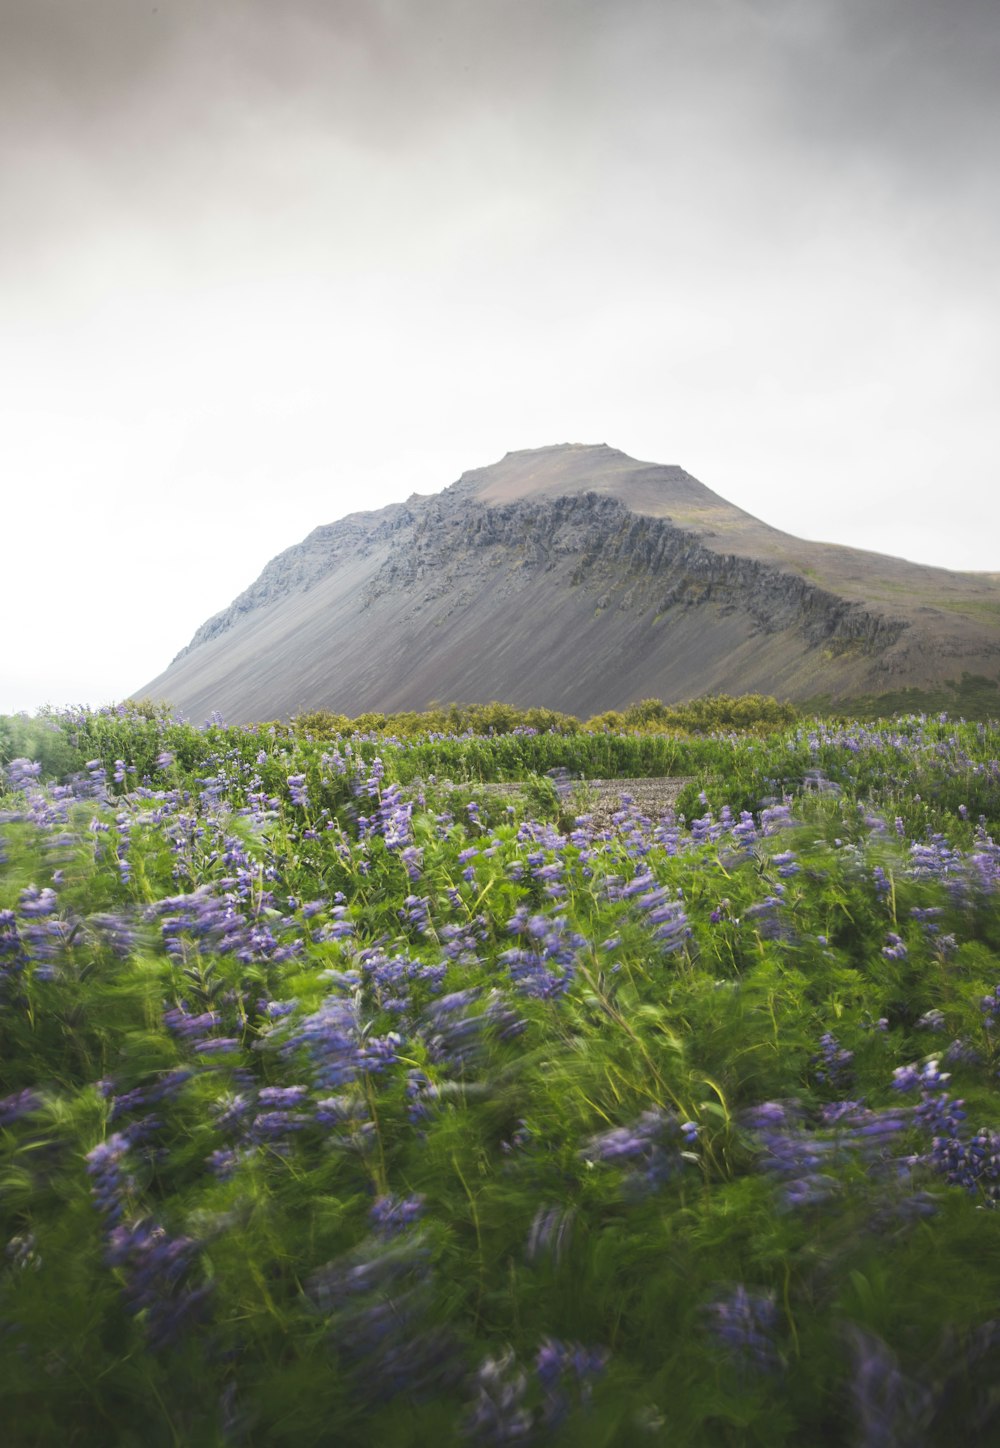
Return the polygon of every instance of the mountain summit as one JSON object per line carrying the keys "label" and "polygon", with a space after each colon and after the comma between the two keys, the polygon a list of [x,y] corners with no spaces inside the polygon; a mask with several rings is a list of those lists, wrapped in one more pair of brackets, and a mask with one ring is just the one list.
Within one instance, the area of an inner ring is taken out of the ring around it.
{"label": "mountain summit", "polygon": [[321,707],[346,714],[425,707],[432,700],[543,705],[585,716],[651,695],[672,702],[712,692],[765,692],[797,700],[826,693],[839,700],[909,686],[928,687],[970,672],[996,678],[1000,669],[1000,585],[995,575],[958,574],[860,550],[800,540],[744,513],[679,467],[638,461],[606,445],[563,444],[509,453],[494,465],[469,471],[444,491],[328,523],[272,560],[245,593],[205,624],[165,671],[140,690],[195,715],[217,710],[234,723],[288,716]]}

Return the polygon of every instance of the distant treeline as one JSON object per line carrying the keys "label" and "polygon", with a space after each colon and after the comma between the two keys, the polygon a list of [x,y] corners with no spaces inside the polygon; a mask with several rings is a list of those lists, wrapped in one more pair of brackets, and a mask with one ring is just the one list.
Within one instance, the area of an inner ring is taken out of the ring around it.
{"label": "distant treeline", "polygon": [[848,701],[831,702],[829,696],[821,695],[803,702],[801,708],[803,715],[835,716],[869,720],[900,715],[947,713],[951,716],[974,720],[994,719],[1000,715],[1000,686],[996,680],[980,674],[964,672],[958,680],[947,680],[938,686],[922,689],[907,687],[877,695],[859,696]]}
{"label": "distant treeline", "polygon": [[764,695],[750,694],[741,696],[715,695],[680,704],[667,704],[657,699],[647,699],[620,710],[607,710],[584,721],[574,715],[542,707],[521,709],[505,703],[432,705],[426,710],[391,713],[367,712],[353,718],[325,710],[310,711],[275,727],[318,739],[376,733],[403,739],[436,733],[449,734],[501,735],[526,730],[570,734],[584,732],[665,732],[708,733],[720,730],[785,727],[800,716],[795,706]]}
{"label": "distant treeline", "polygon": [[117,793],[144,779],[159,779],[167,756],[184,771],[205,767],[210,756],[224,746],[246,754],[254,737],[266,742],[269,751],[312,742],[319,751],[331,742],[351,740],[355,756],[368,758],[399,745],[402,753],[394,768],[399,779],[432,772],[478,780],[522,777],[560,766],[586,779],[685,773],[702,768],[715,735],[773,736],[812,717],[835,721],[943,714],[975,721],[1000,718],[1000,691],[995,680],[967,674],[935,691],[908,690],[847,703],[818,697],[799,707],[762,694],[715,695],[673,705],[651,698],[585,719],[545,707],[521,708],[495,701],[485,704],[433,704],[423,711],[369,712],[353,717],[325,710],[310,711],[287,721],[265,721],[243,728],[227,726],[217,719],[202,724],[181,722],[167,703],[150,699],[132,700],[100,710],[45,708],[36,714],[0,715],[0,768],[24,756],[41,764],[44,779],[64,778],[100,759]]}

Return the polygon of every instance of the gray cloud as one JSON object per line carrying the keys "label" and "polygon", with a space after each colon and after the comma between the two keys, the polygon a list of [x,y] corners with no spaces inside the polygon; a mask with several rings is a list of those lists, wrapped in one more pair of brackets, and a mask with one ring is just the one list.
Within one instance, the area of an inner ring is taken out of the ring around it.
{"label": "gray cloud", "polygon": [[542,169],[557,195],[568,179],[614,190],[615,177],[642,169],[645,200],[672,186],[677,201],[697,204],[715,176],[783,174],[786,210],[857,184],[892,201],[961,199],[989,232],[997,223],[990,178],[1000,136],[1000,101],[994,81],[1000,59],[1000,19],[991,0],[604,0],[285,0],[171,0],[141,4],[129,0],[6,0],[0,49],[0,145],[17,163],[9,172],[27,240],[67,221],[45,196],[46,181],[74,192],[66,173],[83,173],[98,205],[142,207],[185,187],[194,205],[214,206],[222,196],[266,209],[269,151],[307,139],[318,150],[340,148],[402,166],[419,157],[424,167],[474,185],[492,168],[502,186],[513,169],[529,182]]}
{"label": "gray cloud", "polygon": [[[88,529],[112,515],[150,579],[157,568],[183,624],[165,607],[156,655],[129,667],[122,686],[154,673],[204,616],[241,589],[279,544],[262,508],[231,506],[281,483],[284,543],[351,508],[429,489],[510,449],[565,440],[606,441],[642,457],[679,462],[745,509],[798,532],[942,561],[992,566],[999,346],[995,161],[1000,140],[1000,13],[991,0],[132,0],[4,0],[0,20],[0,408],[0,470],[24,479],[22,528],[31,530],[31,497],[59,497],[47,520],[52,547],[63,529],[67,580]],[[172,548],[190,554],[184,595],[169,593]],[[944,479],[950,504],[946,529],[936,500]]]}
{"label": "gray cloud", "polygon": [[84,144],[104,127],[107,139],[144,116],[163,141],[245,108],[304,113],[342,125],[362,143],[406,145],[470,109],[492,109],[517,125],[528,109],[670,114],[679,89],[686,105],[700,93],[709,112],[731,87],[733,104],[771,112],[806,145],[833,148],[862,143],[926,164],[945,154],[958,163],[984,156],[999,113],[995,81],[1000,25],[993,0],[633,0],[285,0],[170,0],[142,4],[127,0],[5,0],[0,85],[7,140],[72,127],[67,139]]}

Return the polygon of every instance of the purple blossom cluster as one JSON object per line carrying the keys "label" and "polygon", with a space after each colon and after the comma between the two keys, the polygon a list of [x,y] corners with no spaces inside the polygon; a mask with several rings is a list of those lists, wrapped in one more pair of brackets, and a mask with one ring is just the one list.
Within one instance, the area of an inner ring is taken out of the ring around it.
{"label": "purple blossom cluster", "polygon": [[[800,942],[792,927],[816,876],[803,829],[787,848],[793,818],[778,777],[758,815],[725,807],[691,821],[648,818],[626,798],[608,830],[581,816],[568,836],[543,821],[492,827],[487,801],[414,825],[415,800],[349,743],[317,759],[274,732],[252,762],[221,746],[176,790],[139,785],[119,743],[63,791],[39,788],[40,766],[20,760],[7,768],[20,823],[46,829],[53,853],[88,850],[112,896],[107,909],[84,919],[73,915],[54,857],[0,914],[0,975],[36,1007],[61,990],[76,959],[113,971],[140,946],[161,951],[165,993],[155,1071],[124,1062],[121,1079],[98,1083],[111,1133],[86,1158],[109,1266],[154,1349],[167,1348],[207,1314],[211,1288],[200,1276],[199,1218],[176,1218],[152,1199],[174,1169],[159,1116],[172,1127],[211,1097],[198,1128],[211,1191],[236,1201],[243,1183],[217,1187],[250,1164],[253,1183],[344,1170],[350,1186],[329,1210],[339,1232],[371,1203],[363,1241],[316,1271],[297,1263],[337,1376],[366,1408],[400,1393],[420,1397],[465,1380],[467,1437],[482,1443],[550,1441],[589,1400],[608,1353],[545,1336],[533,1360],[493,1349],[468,1376],[456,1343],[437,1324],[453,1288],[434,1269],[437,1222],[397,1166],[409,1141],[436,1151],[467,1112],[502,1105],[488,1120],[504,1183],[544,1180],[518,1271],[537,1276],[583,1248],[589,1204],[623,1188],[626,1204],[674,1180],[690,1202],[683,1172],[698,1161],[711,1181],[715,1142],[698,1151],[698,1127],[659,1107],[572,1144],[561,1160],[544,1121],[490,1075],[497,1047],[550,1023],[572,1040],[594,997],[566,1008],[597,951],[623,956],[597,983],[625,1013],[644,966],[670,953],[679,963],[668,984],[682,992],[700,964],[692,940],[703,901],[730,892],[713,910],[707,948],[721,961],[718,1002],[745,1000],[746,955],[817,960],[816,927],[829,929],[841,954],[850,931],[814,919]],[[739,1117],[754,1158],[786,1208],[827,1204],[852,1181],[876,1199],[871,1223],[932,1213],[942,1195],[919,1190],[931,1174],[992,1206],[1000,1202],[1000,1133],[966,1128],[964,1103],[949,1096],[947,1065],[977,1059],[967,1041],[895,1072],[890,1107],[839,1098],[856,1089],[853,1054],[827,1031],[811,1063],[824,1105],[762,1102]],[[980,826],[971,852],[934,835],[906,850],[880,815],[843,803],[844,837],[832,866],[864,882],[863,948],[890,961],[953,951],[944,926],[989,903],[1000,885],[1000,851]],[[859,1442],[917,1442],[924,1408],[884,1342],[860,1332],[851,1342]],[[739,1283],[722,1291],[703,1309],[708,1336],[737,1380],[782,1366],[775,1294]],[[832,749],[869,749],[862,732],[813,731],[801,742],[816,764],[802,776],[809,793],[834,795]],[[0,1128],[29,1134],[52,1097],[49,1084],[0,1098]],[[176,892],[141,910],[119,902],[146,898],[146,850],[168,853]],[[905,1035],[882,1020],[859,1056],[858,1077],[874,1051],[898,1052]],[[6,1253],[19,1268],[35,1260],[25,1232]],[[1000,985],[981,1001],[988,1032],[1000,1017]],[[863,833],[875,834],[886,866],[869,867]],[[945,1012],[929,1010],[915,1028],[943,1032]],[[480,1332],[495,1309],[488,1289],[476,1309]],[[354,802],[336,819],[320,805],[348,797]],[[302,883],[322,853],[323,883]],[[629,1213],[615,1203],[615,1222],[630,1230]],[[561,1200],[554,1170],[565,1172],[569,1191]],[[748,1168],[727,1140],[727,1161]],[[682,875],[686,852],[699,873]],[[173,768],[165,748],[156,768]]]}
{"label": "purple blossom cluster", "polygon": [[123,1302],[130,1315],[142,1317],[148,1344],[154,1352],[173,1346],[205,1312],[212,1283],[193,1281],[201,1244],[186,1236],[173,1236],[153,1219],[137,1212],[138,1192],[130,1155],[155,1127],[155,1121],[148,1118],[111,1135],[86,1154],[94,1203],[101,1215],[105,1233],[105,1263],[121,1274]]}
{"label": "purple blossom cluster", "polygon": [[429,1003],[421,1015],[416,1032],[425,1044],[430,1060],[443,1069],[458,1077],[466,1076],[483,1057],[488,1033],[501,1041],[510,1041],[526,1030],[526,1023],[497,989],[487,993],[485,1009],[479,1009],[483,992],[478,988],[472,987],[461,991],[451,992]]}
{"label": "purple blossom cluster", "polygon": [[720,1294],[706,1307],[706,1316],[710,1332],[739,1371],[744,1374],[773,1373],[782,1363],[775,1339],[778,1322],[778,1312],[773,1291],[752,1292],[740,1283]]}
{"label": "purple blossom cluster", "polygon": [[606,879],[606,892],[609,899],[627,902],[631,909],[649,927],[659,949],[669,954],[681,949],[692,934],[683,901],[678,892],[658,883],[650,869],[641,868],[630,880],[624,883],[615,877]]}
{"label": "purple blossom cluster", "polygon": [[415,1008],[414,991],[438,994],[443,987],[447,971],[447,962],[425,963],[401,953],[388,956],[379,945],[359,952],[357,957],[362,977],[374,1007],[401,1017]]}
{"label": "purple blossom cluster", "polygon": [[41,1096],[34,1088],[25,1088],[20,1091],[8,1095],[0,1100],[0,1128],[8,1127],[22,1118],[38,1110],[44,1102]]}
{"label": "purple blossom cluster", "polygon": [[[417,1398],[457,1380],[461,1372],[456,1346],[447,1331],[434,1323],[435,1281],[429,1249],[422,1234],[401,1220],[387,1233],[382,1230],[361,1242],[357,1248],[310,1274],[305,1289],[326,1324],[331,1343],[360,1400],[370,1403],[404,1393]],[[411,1211],[413,1221],[420,1213]]]}
{"label": "purple blossom cluster", "polygon": [[394,1031],[382,1037],[374,1035],[362,1020],[356,994],[349,997],[336,993],[327,997],[318,1009],[303,1016],[286,1018],[278,1023],[258,1042],[262,1049],[276,1049],[284,1061],[303,1059],[303,1066],[316,1088],[323,1090],[339,1090],[366,1074],[379,1074],[396,1061],[401,1039]]}
{"label": "purple blossom cluster", "polygon": [[592,1136],[581,1150],[581,1158],[593,1166],[599,1162],[625,1168],[623,1185],[627,1195],[643,1195],[658,1188],[678,1174],[687,1162],[697,1161],[697,1155],[690,1150],[697,1142],[698,1126],[690,1121],[681,1123],[672,1111],[655,1106],[643,1112],[628,1126],[614,1127]]}
{"label": "purple blossom cluster", "polygon": [[899,1158],[896,1154],[900,1136],[911,1127],[914,1118],[910,1109],[872,1110],[855,1101],[831,1103],[820,1111],[818,1121],[811,1122],[802,1107],[795,1102],[764,1102],[742,1113],[741,1124],[749,1130],[760,1155],[760,1168],[779,1184],[782,1203],[788,1210],[822,1204],[842,1189],[835,1169],[852,1162],[864,1163],[870,1175],[890,1177],[898,1173]]}
{"label": "purple blossom cluster", "polygon": [[842,1047],[830,1031],[820,1037],[820,1050],[812,1059],[814,1079],[828,1091],[841,1094],[849,1088],[853,1073],[853,1052]]}
{"label": "purple blossom cluster", "polygon": [[[482,1360],[471,1379],[472,1398],[463,1417],[462,1434],[472,1442],[493,1445],[547,1441],[550,1434],[560,1429],[572,1412],[587,1408],[591,1400],[595,1382],[606,1369],[610,1354],[603,1348],[586,1348],[546,1336],[537,1350],[532,1376],[519,1365],[511,1348]],[[536,1407],[531,1404],[534,1398],[541,1398]]]}
{"label": "purple blossom cluster", "polygon": [[507,923],[507,932],[520,938],[523,943],[499,954],[499,962],[506,967],[516,990],[521,994],[547,1000],[556,999],[566,993],[575,978],[577,957],[588,945],[586,939],[570,927],[567,916],[556,913],[530,913],[528,905],[520,907]]}
{"label": "purple blossom cluster", "polygon": [[880,1337],[851,1323],[846,1330],[851,1356],[850,1390],[859,1448],[894,1448],[926,1442],[923,1427],[929,1416],[932,1400],[931,1389],[902,1373],[897,1357]]}
{"label": "purple blossom cluster", "polygon": [[295,919],[281,918],[275,922],[265,912],[264,902],[259,900],[249,909],[243,909],[238,895],[225,888],[226,881],[202,885],[191,893],[162,899],[147,908],[144,918],[149,923],[159,921],[161,937],[167,954],[179,962],[185,962],[193,955],[230,955],[247,964],[259,961],[284,962],[302,955],[304,944]]}

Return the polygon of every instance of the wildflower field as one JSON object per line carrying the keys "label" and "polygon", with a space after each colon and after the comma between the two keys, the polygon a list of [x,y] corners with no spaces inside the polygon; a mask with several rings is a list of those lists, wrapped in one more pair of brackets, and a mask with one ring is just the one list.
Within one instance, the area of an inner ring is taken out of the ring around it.
{"label": "wildflower field", "polygon": [[[126,708],[0,720],[0,1415],[10,1445],[614,1445],[937,1445],[1000,1441],[1000,725],[915,716],[878,723],[786,722],[767,731],[704,735],[516,730],[503,735],[309,736],[307,730],[195,727]],[[587,819],[587,777],[685,776],[675,815],[645,819],[626,798],[607,829]]]}

